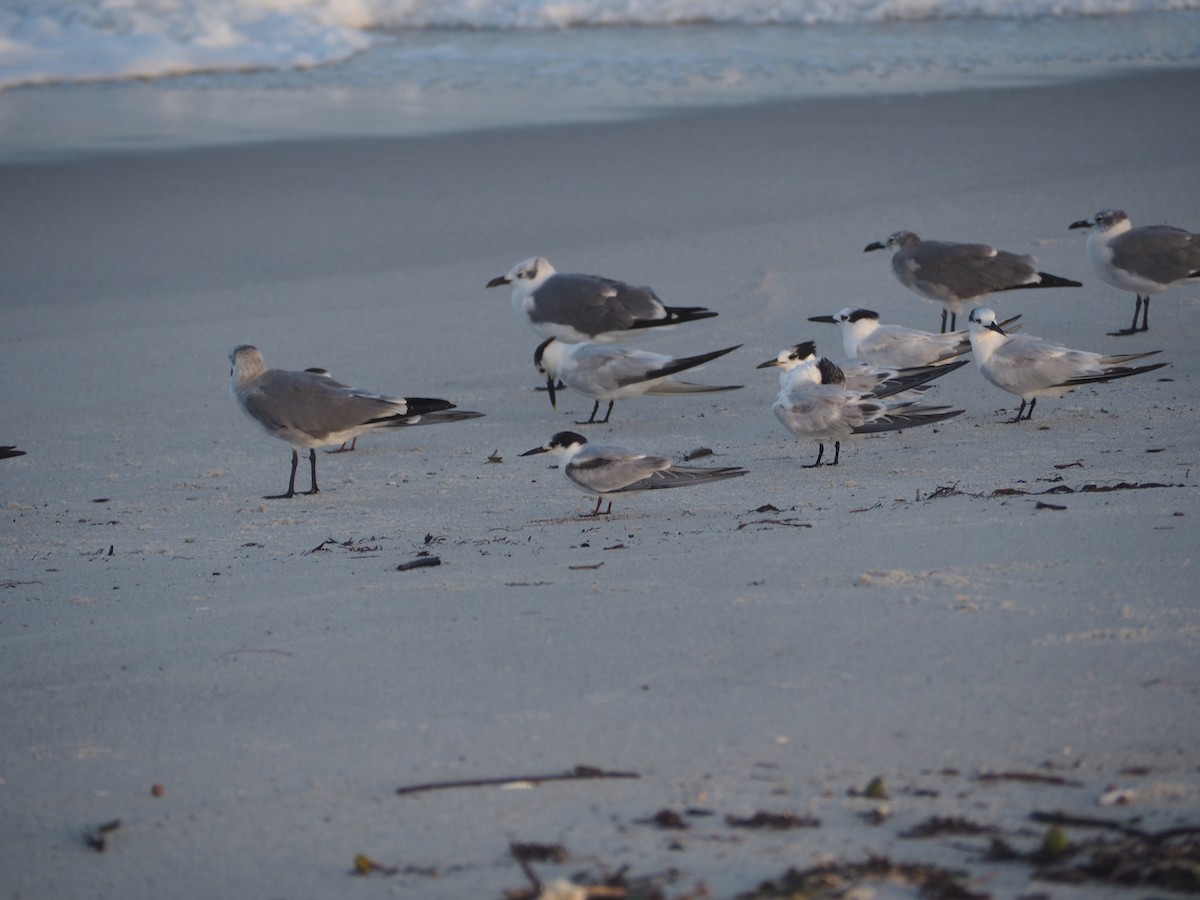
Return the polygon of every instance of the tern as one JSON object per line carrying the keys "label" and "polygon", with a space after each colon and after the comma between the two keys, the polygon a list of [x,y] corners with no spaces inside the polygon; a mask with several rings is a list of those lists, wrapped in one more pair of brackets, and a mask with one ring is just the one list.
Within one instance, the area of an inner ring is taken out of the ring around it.
{"label": "tern", "polygon": [[270,436],[288,442],[293,447],[289,485],[285,494],[267,496],[263,499],[286,499],[296,496],[295,482],[300,450],[308,449],[311,474],[311,487],[307,494],[318,494],[315,448],[342,443],[375,429],[450,422],[480,417],[482,413],[457,410],[454,404],[442,399],[390,397],[346,386],[324,374],[315,372],[266,369],[260,349],[250,345],[240,345],[231,350],[231,389],[238,406]]}
{"label": "tern", "polygon": [[892,234],[883,242],[874,242],[864,247],[864,252],[890,248],[894,251],[892,269],[895,276],[903,285],[919,295],[943,304],[941,332],[947,332],[947,315],[950,314],[949,331],[955,330],[957,316],[968,302],[994,292],[1028,288],[1081,287],[1080,282],[1038,271],[1036,258],[1029,255],[1018,255],[983,244],[922,240],[912,232],[900,231]]}
{"label": "tern", "polygon": [[748,470],[738,467],[711,468],[675,465],[666,457],[637,454],[618,446],[589,445],[586,438],[577,433],[565,431],[556,434],[544,445],[531,449],[519,455],[528,456],[548,452],[560,460],[566,477],[581,490],[597,498],[596,506],[589,517],[599,516],[602,502],[608,500],[608,506],[603,515],[611,514],[613,497],[652,490],[699,485],[746,475]]}
{"label": "tern", "polygon": [[712,386],[677,380],[672,375],[694,368],[736,350],[740,345],[685,358],[588,342],[567,343],[551,337],[538,346],[534,355],[534,364],[545,377],[552,408],[556,409],[556,381],[595,400],[589,420],[575,424],[594,424],[601,400],[609,401],[606,414],[599,424],[608,423],[615,401],[647,395],[666,395],[715,392],[741,389],[741,385]]}
{"label": "tern", "polygon": [[[874,394],[877,398],[891,397],[911,390],[916,394],[923,392],[927,383],[967,364],[968,360],[956,360],[947,365],[920,366],[905,368],[883,367],[869,364],[856,359],[832,361],[842,373],[844,385],[848,390]],[[800,367],[818,360],[814,342],[806,341],[780,351],[775,358],[759,363],[756,368],[780,367],[780,385],[783,389],[792,376]]]}
{"label": "tern", "polygon": [[1029,420],[1039,397],[1059,397],[1081,385],[1112,380],[1159,369],[1167,363],[1130,367],[1126,363],[1155,355],[1161,351],[1122,355],[1109,355],[1073,349],[1029,334],[1009,335],[996,323],[995,312],[982,306],[971,311],[969,322],[969,332],[977,365],[984,378],[999,388],[1021,397],[1021,405],[1012,423],[1020,422],[1028,401],[1028,411],[1023,420]]}
{"label": "tern", "polygon": [[901,368],[944,365],[957,360],[972,349],[966,331],[944,332],[940,334],[881,322],[877,311],[861,308],[845,308],[835,314],[809,317],[808,321],[835,324],[840,328],[845,356],[873,365]]}
{"label": "tern", "polygon": [[556,338],[571,343],[587,342],[610,343],[621,339],[638,330],[667,327],[691,321],[714,317],[718,313],[699,307],[667,307],[651,288],[633,286],[620,281],[595,275],[558,273],[545,258],[535,257],[517,263],[508,274],[493,279],[486,284],[487,288],[513,284],[512,302],[515,313],[543,338]]}
{"label": "tern", "polygon": [[875,394],[846,389],[844,375],[838,366],[825,357],[796,367],[782,388],[772,410],[787,430],[798,437],[816,440],[819,446],[816,461],[804,468],[821,467],[826,442],[835,442],[834,460],[826,465],[837,465],[840,457],[840,442],[856,435],[895,430],[937,423],[961,414],[964,410],[941,406],[919,406],[912,403],[886,403]]}
{"label": "tern", "polygon": [[[1101,279],[1120,289],[1135,292],[1136,300],[1133,321],[1130,328],[1108,333],[1113,336],[1129,335],[1148,330],[1148,307],[1151,296],[1200,279],[1200,235],[1167,225],[1133,227],[1125,211],[1108,209],[1097,213],[1093,219],[1077,221],[1070,225],[1069,229],[1090,228],[1086,246],[1090,262]],[[1138,327],[1139,310],[1142,315],[1142,325]]]}

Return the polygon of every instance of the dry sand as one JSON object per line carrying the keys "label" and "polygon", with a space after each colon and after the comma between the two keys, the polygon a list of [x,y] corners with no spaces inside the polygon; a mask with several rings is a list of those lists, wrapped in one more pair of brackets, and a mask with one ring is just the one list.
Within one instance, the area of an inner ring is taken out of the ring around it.
{"label": "dry sand", "polygon": [[[1133,298],[1098,282],[1069,223],[1115,205],[1135,219],[1200,229],[1199,72],[1187,71],[1051,87],[798,102],[597,124],[412,139],[283,143],[0,166],[4,410],[1,440],[29,453],[0,463],[4,561],[0,594],[0,892],[6,897],[494,897],[529,884],[508,853],[509,840],[563,844],[572,860],[536,868],[545,878],[630,865],[630,876],[678,871],[665,895],[729,897],[824,855],[928,860],[968,871],[979,895],[1124,896],[1123,891],[1035,882],[1029,864],[982,861],[987,837],[904,841],[899,834],[936,813],[996,827],[1022,851],[1039,843],[1031,810],[1059,809],[1162,828],[1197,823],[1200,797],[1196,584],[1200,296],[1193,287],[1154,299],[1147,336],[1107,338],[1132,317]],[[1085,281],[1083,290],[1008,293],[992,305],[1036,334],[1113,353],[1161,348],[1169,369],[1040,403],[1031,424],[1007,425],[1017,403],[967,368],[938,383],[936,398],[968,411],[942,426],[848,444],[838,468],[804,469],[816,446],[791,439],[770,414],[777,380],[752,366],[802,338],[840,355],[838,332],[805,318],[863,304],[902,324],[935,328],[939,310],[905,291],[866,244],[899,229],[1037,253],[1045,270]],[[530,364],[536,338],[484,282],[534,253],[559,266],[653,284],[670,303],[719,309],[720,317],[644,343],[684,354],[745,342],[702,375],[746,390],[708,397],[627,401],[588,436],[677,457],[701,445],[752,474],[702,490],[665,492],[617,503],[611,519],[578,519],[592,504],[540,458],[517,457],[591,408],[569,393],[553,415]],[[354,455],[321,456],[319,496],[262,501],[285,486],[288,450],[245,422],[229,397],[227,350],[255,342],[275,367],[327,366],[340,379],[379,391],[447,397],[486,419],[363,439]],[[637,773],[641,778],[395,795],[397,786],[436,780],[562,772],[581,764]],[[821,828],[763,833],[725,824],[759,810],[817,816]],[[711,810],[678,833],[640,823],[662,808]],[[881,826],[860,818],[881,803],[847,795],[879,775],[891,793]],[[403,871],[359,881],[347,874],[359,852]],[[103,855],[85,846],[84,830],[117,819]],[[1095,805],[1110,783],[1135,790],[1131,807]],[[994,772],[1040,773],[1068,783],[980,779]],[[395,571],[427,549],[441,567]],[[1085,494],[1083,486],[1164,485]]]}

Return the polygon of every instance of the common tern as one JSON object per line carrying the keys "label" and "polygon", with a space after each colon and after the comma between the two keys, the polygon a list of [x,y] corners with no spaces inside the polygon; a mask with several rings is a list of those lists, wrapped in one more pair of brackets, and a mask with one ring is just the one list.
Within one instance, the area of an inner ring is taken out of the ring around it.
{"label": "common tern", "polygon": [[1021,397],[1021,405],[1013,422],[1020,422],[1028,401],[1028,412],[1023,419],[1029,420],[1039,397],[1059,397],[1081,385],[1112,380],[1159,369],[1167,363],[1129,367],[1127,363],[1154,355],[1162,351],[1122,355],[1110,355],[1073,349],[1029,334],[1008,335],[997,323],[992,309],[981,307],[972,310],[969,319],[969,331],[977,366],[985,379],[999,388]]}
{"label": "common tern", "polygon": [[805,468],[821,466],[826,442],[834,441],[835,453],[831,465],[837,465],[840,457],[840,442],[853,436],[932,424],[960,415],[964,410],[941,406],[921,406],[910,403],[887,403],[874,394],[846,389],[844,376],[839,367],[826,357],[796,367],[782,388],[772,410],[784,427],[796,436],[817,441],[819,445],[816,461]]}
{"label": "common tern", "polygon": [[883,242],[873,242],[864,247],[864,252],[889,248],[893,249],[892,269],[895,276],[904,286],[924,297],[943,304],[941,332],[946,332],[949,313],[949,331],[955,330],[957,316],[968,302],[991,293],[1016,289],[1062,287],[1081,287],[1080,282],[1038,271],[1036,258],[1029,255],[1018,255],[983,244],[922,240],[912,232],[900,231],[892,234]]}
{"label": "common tern", "polygon": [[528,456],[548,452],[561,461],[564,474],[579,489],[597,498],[596,505],[590,516],[599,516],[602,502],[608,500],[608,506],[604,514],[611,513],[613,498],[618,495],[629,495],[651,490],[699,485],[746,475],[748,470],[738,467],[711,468],[676,465],[665,457],[637,454],[618,446],[589,445],[586,438],[577,433],[565,431],[556,434],[544,445],[531,449],[519,455]]}
{"label": "common tern", "polygon": [[609,403],[601,424],[608,422],[615,401],[648,395],[665,395],[718,392],[739,389],[741,385],[714,386],[681,381],[670,376],[696,367],[736,350],[740,345],[685,358],[675,358],[662,354],[588,342],[568,343],[552,337],[539,345],[534,353],[534,364],[545,377],[552,408],[556,409],[556,385],[558,381],[594,400],[594,406],[588,421],[575,424],[594,424],[601,400]]}
{"label": "common tern", "polygon": [[699,307],[667,307],[651,288],[635,286],[616,280],[594,275],[558,273],[544,257],[534,257],[518,263],[506,275],[495,278],[487,283],[488,288],[511,284],[513,310],[543,338],[557,338],[570,343],[586,342],[611,343],[639,330],[665,327],[696,320],[715,317],[718,313]]}
{"label": "common tern", "polygon": [[[1133,227],[1126,213],[1119,210],[1108,209],[1097,213],[1094,219],[1075,221],[1068,228],[1091,228],[1086,245],[1090,262],[1101,279],[1120,289],[1135,292],[1136,300],[1133,321],[1130,328],[1108,333],[1114,336],[1130,335],[1148,329],[1148,308],[1151,295],[1165,292],[1172,288],[1200,280],[1200,235],[1178,228],[1164,225]],[[1142,325],[1138,327],[1139,310],[1142,315]]]}
{"label": "common tern", "polygon": [[450,422],[479,417],[482,413],[458,410],[453,403],[440,399],[391,397],[349,387],[319,373],[266,368],[260,351],[252,345],[240,345],[231,350],[231,389],[238,406],[270,436],[288,442],[293,448],[288,490],[285,494],[269,496],[263,499],[283,499],[295,496],[295,478],[301,449],[308,449],[311,475],[310,495],[318,492],[315,448],[342,443],[375,429]]}

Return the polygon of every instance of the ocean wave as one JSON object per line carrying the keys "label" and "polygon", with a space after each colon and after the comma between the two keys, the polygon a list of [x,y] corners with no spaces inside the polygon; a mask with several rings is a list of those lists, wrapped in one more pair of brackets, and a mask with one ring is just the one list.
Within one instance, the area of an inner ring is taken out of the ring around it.
{"label": "ocean wave", "polygon": [[1200,0],[500,0],[482,5],[477,0],[8,0],[0,9],[0,86],[145,78],[215,71],[302,69],[344,60],[397,32],[442,29],[498,31],[627,26],[668,26],[688,24],[755,26],[875,25],[886,22],[949,19],[1018,19],[1090,17],[1200,9]]}

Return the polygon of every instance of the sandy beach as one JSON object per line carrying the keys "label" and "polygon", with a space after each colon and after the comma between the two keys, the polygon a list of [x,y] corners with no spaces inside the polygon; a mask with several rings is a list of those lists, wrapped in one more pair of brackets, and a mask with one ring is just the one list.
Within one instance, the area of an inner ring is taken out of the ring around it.
{"label": "sandy beach", "polygon": [[[1071,222],[1117,206],[1135,222],[1200,229],[1199,70],[1180,70],[1026,88],[808,100],[600,122],[397,139],[295,141],[0,165],[4,410],[0,440],[28,454],[1,462],[0,677],[0,893],[5,897],[497,897],[532,887],[509,842],[559,845],[567,859],[529,864],[544,882],[625,874],[630,896],[737,898],[790,869],[877,856],[957,870],[970,897],[1127,897],[1165,888],[1045,881],[1033,860],[988,858],[993,837],[1026,854],[1041,846],[1048,810],[1156,831],[1200,824],[1200,614],[1196,602],[1200,291],[1191,286],[1154,298],[1146,335],[1107,337],[1131,319],[1134,297],[1099,282]],[[778,380],[753,366],[801,339],[840,357],[838,330],[806,318],[864,305],[891,322],[936,330],[940,310],[899,286],[884,255],[862,248],[898,229],[1036,254],[1043,270],[1084,281],[1083,289],[1009,292],[990,304],[1034,334],[1105,353],[1163,350],[1164,370],[1041,401],[1031,423],[1007,424],[1019,403],[967,367],[939,381],[931,396],[967,411],[942,425],[847,443],[836,468],[805,469],[817,447],[789,436],[770,413]],[[589,413],[591,400],[566,392],[552,413],[531,361],[538,340],[487,281],[534,254],[559,267],[653,285],[668,304],[708,306],[720,316],[636,343],[682,355],[743,343],[695,379],[746,385],[735,393],[618,402],[609,425],[578,426],[591,440],[674,457],[709,447],[702,464],[746,466],[747,478],[615,502],[612,517],[580,518],[593,504],[542,457],[518,456]],[[230,399],[228,351],[252,342],[276,368],[324,367],[347,383],[386,393],[444,397],[484,419],[362,438],[356,453],[320,456],[321,493],[282,501],[289,449],[257,431]],[[396,795],[402,785],[567,773],[579,765],[638,776],[477,787]],[[932,817],[960,817],[993,832],[917,839],[903,836]],[[759,811],[813,818],[819,825],[777,830],[735,825]],[[1117,833],[1076,824],[1065,829],[1076,846]],[[394,871],[352,876],[359,853]],[[915,897],[915,887],[875,887],[875,897]],[[873,777],[885,780],[887,800],[860,796]],[[661,828],[660,810],[677,811],[688,829]],[[397,572],[425,552],[442,565]],[[1098,803],[1115,785],[1128,805]],[[1083,862],[1067,854],[1040,870]]]}

